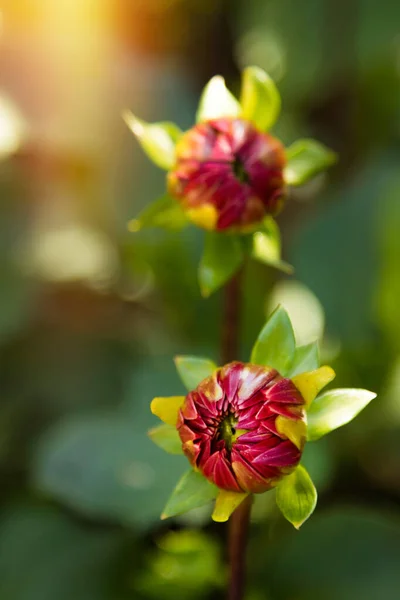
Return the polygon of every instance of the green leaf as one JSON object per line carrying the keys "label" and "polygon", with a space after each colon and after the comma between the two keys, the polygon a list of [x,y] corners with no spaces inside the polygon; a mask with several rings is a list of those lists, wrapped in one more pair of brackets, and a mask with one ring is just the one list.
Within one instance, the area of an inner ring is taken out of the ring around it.
{"label": "green leaf", "polygon": [[209,232],[205,235],[205,243],[204,252],[200,262],[198,275],[201,292],[204,297],[208,297],[230,279],[240,267],[243,261],[244,256],[240,239],[237,235]]}
{"label": "green leaf", "polygon": [[252,235],[252,240],[251,255],[254,259],[283,271],[288,274],[292,274],[294,270],[291,265],[281,260],[281,244],[279,228],[276,222],[271,218],[264,219],[263,230],[257,231]]}
{"label": "green leaf", "polygon": [[263,365],[272,367],[278,370],[282,375],[286,375],[292,363],[295,352],[295,338],[291,322],[287,313],[283,307],[278,306],[269,318],[261,331],[253,348],[251,355],[251,362],[255,364]]}
{"label": "green leaf", "polygon": [[170,425],[166,424],[162,424],[149,430],[148,434],[150,438],[154,443],[165,451],[171,454],[183,454],[182,447],[182,442],[180,438],[176,428]]}
{"label": "green leaf", "polygon": [[197,122],[224,117],[239,117],[241,113],[241,107],[237,100],[226,87],[223,77],[219,76],[214,76],[207,84],[202,92],[196,117]]}
{"label": "green leaf", "polygon": [[190,391],[196,388],[201,381],[213,374],[217,367],[214,362],[206,358],[191,356],[177,356],[175,359],[175,364],[180,377],[186,388]]}
{"label": "green leaf", "polygon": [[332,151],[322,144],[312,139],[303,139],[295,142],[286,150],[287,164],[284,171],[284,175],[286,183],[293,186],[302,185],[317,174],[334,164],[337,159],[337,155]]}
{"label": "green leaf", "polygon": [[276,488],[276,502],[284,517],[298,529],[310,516],[314,511],[317,501],[317,492],[313,483],[306,469],[300,464],[294,472],[287,476],[286,475]]}
{"label": "green leaf", "polygon": [[316,370],[320,365],[318,341],[315,341],[296,348],[294,358],[288,376],[291,377],[302,373]]}
{"label": "green leaf", "polygon": [[175,145],[182,133],[178,126],[171,122],[163,122],[150,124],[138,118],[129,111],[123,112],[123,118],[131,131],[136,137],[147,155],[156,165],[165,170],[169,170],[174,166],[175,160]]}
{"label": "green leaf", "polygon": [[183,210],[177,200],[166,194],[151,203],[142,210],[136,219],[131,220],[128,225],[128,229],[134,233],[144,228],[155,227],[159,227],[171,230],[178,230],[184,227],[188,222]]}
{"label": "green leaf", "polygon": [[191,469],[183,475],[169,499],[165,507],[161,517],[163,519],[184,513],[195,508],[201,507],[215,498],[219,491],[217,487],[213,485],[202,475]]}
{"label": "green leaf", "polygon": [[253,121],[257,128],[264,131],[272,127],[278,118],[281,106],[281,100],[280,95],[272,79],[262,69],[253,66],[245,69],[243,73],[241,97],[242,114],[243,118]]}
{"label": "green leaf", "polygon": [[330,390],[316,398],[311,405],[307,413],[308,421],[308,441],[314,441],[325,435],[331,431],[340,427],[348,423],[376,397],[376,393],[362,389],[336,389]]}

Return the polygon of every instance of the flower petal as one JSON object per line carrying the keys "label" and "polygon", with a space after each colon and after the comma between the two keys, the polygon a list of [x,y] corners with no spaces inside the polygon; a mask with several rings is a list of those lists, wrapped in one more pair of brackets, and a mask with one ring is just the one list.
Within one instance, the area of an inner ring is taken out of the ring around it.
{"label": "flower petal", "polygon": [[307,426],[305,422],[301,420],[295,420],[286,418],[282,416],[278,416],[275,422],[276,428],[279,434],[281,434],[288,438],[299,450],[303,449],[307,436]]}
{"label": "flower petal", "polygon": [[166,122],[150,124],[145,122],[138,118],[129,111],[123,112],[123,118],[129,128],[136,137],[144,150],[151,160],[159,167],[168,170],[174,166],[175,160],[175,146],[177,141],[182,133],[180,129],[174,123]]}
{"label": "flower petal", "polygon": [[309,407],[311,403],[315,398],[321,389],[331,382],[335,377],[335,373],[331,367],[327,366],[322,366],[320,368],[310,372],[303,373],[292,378],[294,384],[300,392],[304,399],[307,407]]}
{"label": "flower petal", "polygon": [[241,112],[241,107],[239,103],[236,99],[226,87],[225,82],[222,76],[214,76],[207,84],[202,92],[196,117],[197,122],[226,117],[239,117]]}
{"label": "flower petal", "polygon": [[280,95],[272,79],[263,70],[258,67],[251,66],[246,68],[243,73],[241,98],[242,112],[243,117],[252,121],[259,129],[264,131],[272,127],[276,121],[280,111],[281,103]]}
{"label": "flower petal", "polygon": [[157,397],[152,400],[150,407],[152,413],[158,417],[165,423],[171,425],[176,426],[177,421],[178,417],[178,412],[180,408],[184,402],[185,398],[184,396],[174,396],[170,397]]}
{"label": "flower petal", "polygon": [[224,490],[220,490],[216,499],[215,507],[212,515],[212,519],[217,522],[224,522],[228,520],[231,515],[234,511],[248,495],[247,493],[240,493],[232,492]]}

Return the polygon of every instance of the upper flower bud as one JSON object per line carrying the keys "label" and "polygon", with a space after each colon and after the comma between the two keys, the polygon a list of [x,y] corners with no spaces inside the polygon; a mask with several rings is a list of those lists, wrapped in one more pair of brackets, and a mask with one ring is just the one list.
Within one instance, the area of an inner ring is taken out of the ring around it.
{"label": "upper flower bud", "polygon": [[283,476],[288,474],[299,464],[306,439],[305,402],[301,394],[291,380],[283,377],[274,369],[234,361],[220,369],[200,383],[196,389],[188,394],[179,412],[177,426],[178,432],[183,444],[183,450],[193,466],[201,471],[205,477],[220,488],[228,491],[258,493],[266,491],[277,484]]}
{"label": "upper flower bud", "polygon": [[283,176],[283,169],[285,165],[285,153],[282,144],[272,136],[258,131],[250,121],[237,118],[222,118],[198,124],[183,135],[176,147],[176,164],[168,176],[168,188],[170,193],[179,200],[188,217],[197,224],[207,229],[225,230],[231,228],[242,229],[258,223],[268,214],[276,214],[282,206],[286,187]]}

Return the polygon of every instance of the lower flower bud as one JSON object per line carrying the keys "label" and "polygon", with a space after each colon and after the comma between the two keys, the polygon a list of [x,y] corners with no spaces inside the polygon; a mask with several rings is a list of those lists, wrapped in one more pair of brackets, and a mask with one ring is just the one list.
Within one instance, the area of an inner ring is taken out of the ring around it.
{"label": "lower flower bud", "polygon": [[275,486],[281,478],[293,471],[300,461],[306,438],[304,399],[292,381],[282,377],[275,369],[239,362],[233,362],[218,370],[210,377],[201,382],[196,389],[188,394],[178,416],[177,429],[181,439],[184,452],[193,466],[202,472],[205,477],[221,489],[238,492],[261,493]]}

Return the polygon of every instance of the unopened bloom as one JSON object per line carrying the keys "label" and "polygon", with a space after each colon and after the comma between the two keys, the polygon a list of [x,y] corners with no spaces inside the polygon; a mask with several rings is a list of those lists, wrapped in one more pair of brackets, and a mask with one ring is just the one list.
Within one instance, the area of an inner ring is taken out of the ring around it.
{"label": "unopened bloom", "polygon": [[176,147],[176,164],[168,176],[168,189],[171,195],[179,200],[185,212],[191,220],[208,229],[224,230],[231,229],[244,229],[261,222],[266,215],[275,215],[283,205],[286,187],[283,175],[283,169],[286,163],[285,151],[281,142],[269,134],[259,131],[250,121],[239,118],[221,118],[200,123],[183,135]]}
{"label": "unopened bloom", "polygon": [[276,485],[283,476],[288,474],[299,464],[306,439],[304,400],[301,394],[290,379],[282,377],[275,369],[233,361],[201,382],[196,389],[188,394],[178,416],[177,427],[184,452],[193,466],[218,487],[228,491],[257,493],[264,492]]}

